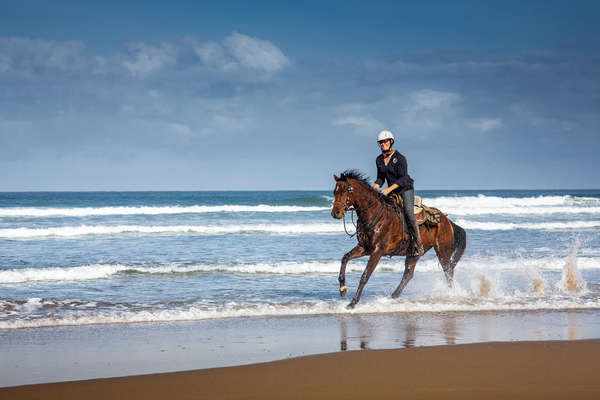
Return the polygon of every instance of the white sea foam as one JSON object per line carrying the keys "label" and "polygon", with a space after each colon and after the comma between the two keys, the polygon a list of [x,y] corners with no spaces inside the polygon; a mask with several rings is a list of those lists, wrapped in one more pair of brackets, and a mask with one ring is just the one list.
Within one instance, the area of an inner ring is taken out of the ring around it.
{"label": "white sea foam", "polygon": [[0,319],[0,329],[12,329],[73,325],[184,321],[247,317],[341,314],[439,312],[461,311],[466,312],[489,311],[596,309],[600,309],[600,300],[587,300],[582,297],[550,297],[533,299],[520,297],[513,297],[485,299],[477,296],[465,295],[461,293],[443,293],[439,296],[416,299],[404,299],[376,298],[362,301],[354,310],[346,310],[347,301],[341,300],[307,302],[303,303],[276,303],[254,304],[229,303],[221,305],[196,304],[175,308],[164,308],[163,304],[136,310],[130,305],[114,304],[111,309],[97,310],[90,303],[69,301],[58,302],[39,299],[31,299],[24,304],[16,304],[0,300],[0,309],[10,309],[20,313],[29,313],[38,309],[52,307],[69,309],[58,313],[54,312],[52,316],[31,316],[24,318]]}
{"label": "white sea foam", "polygon": [[[457,216],[497,214],[516,215],[580,214],[600,214],[600,199],[592,197],[560,196],[540,196],[519,198],[513,197],[487,196],[481,194],[477,196],[445,196],[422,199],[425,205],[438,208],[448,214]],[[183,206],[150,206],[76,207],[72,208],[50,207],[46,208],[38,207],[8,207],[0,208],[0,217],[55,217],[59,216],[74,217],[121,215],[155,215],[168,214],[238,212],[257,212],[261,213],[327,211],[330,207],[278,205],[219,205],[209,206],[205,205]],[[333,201],[332,196],[322,195],[323,200]]]}
{"label": "white sea foam", "polygon": [[[109,278],[114,275],[132,272],[143,274],[162,274],[203,273],[267,274],[282,275],[305,274],[338,274],[341,261],[330,261],[328,262],[295,262],[240,264],[202,264],[180,265],[176,264],[147,266],[141,265],[107,264],[95,264],[71,267],[34,268],[12,269],[0,271],[0,284],[14,284],[30,282],[53,281],[78,281]],[[562,271],[565,261],[563,257],[529,258],[485,257],[464,257],[457,266],[457,271],[470,271],[475,272],[488,271],[521,271],[525,276],[531,268],[540,271]],[[389,272],[400,273],[404,271],[404,258],[394,258],[389,260],[382,260],[377,268],[379,272]],[[577,257],[577,263],[580,270],[600,269],[600,259],[596,257]],[[442,271],[437,258],[429,258],[419,261],[416,271]],[[355,273],[362,272],[366,265],[367,257],[350,261],[347,267],[347,273]]]}
{"label": "white sea foam", "polygon": [[462,219],[458,219],[454,222],[465,229],[482,230],[515,230],[519,229],[528,230],[571,230],[592,229],[596,229],[600,228],[600,220],[596,220],[590,221],[586,220],[580,221],[558,222],[523,223],[523,222],[516,223],[508,222],[481,222]]}
{"label": "white sea foam", "polygon": [[149,206],[129,207],[125,206],[117,207],[92,207],[58,208],[18,207],[4,208],[0,208],[0,217],[53,217],[60,216],[75,217],[98,216],[121,215],[151,215],[196,213],[243,212],[259,212],[263,213],[286,212],[299,212],[328,210],[328,207],[305,206],[284,206],[262,205],[229,205],[207,206],[195,205],[197,206]]}
{"label": "white sea foam", "polygon": [[522,207],[545,206],[600,206],[600,198],[590,197],[579,197],[567,195],[559,196],[543,196],[525,197],[521,198],[517,197],[510,197],[488,196],[481,194],[475,196],[444,196],[432,198],[423,198],[424,203],[426,201],[436,207],[495,207]]}
{"label": "white sea foam", "polygon": [[[114,235],[135,234],[142,235],[163,234],[223,235],[232,234],[245,234],[258,233],[291,235],[300,234],[340,234],[344,232],[342,224],[336,222],[332,223],[281,224],[205,225],[172,225],[168,226],[158,225],[86,225],[43,228],[14,228],[0,229],[0,238],[19,239],[58,237],[75,237],[89,235]],[[456,219],[456,223],[466,229],[481,230],[569,230],[596,229],[600,228],[600,220],[586,221],[526,223],[522,222],[482,222],[463,219]]]}
{"label": "white sea foam", "polygon": [[425,205],[432,207],[438,208],[445,213],[451,216],[465,216],[488,215],[502,215],[525,216],[541,215],[546,216],[550,215],[565,214],[571,215],[578,214],[588,215],[589,214],[600,214],[600,207],[467,207],[461,207],[457,206],[453,207],[437,207],[424,202]]}
{"label": "white sea foam", "polygon": [[213,235],[256,233],[285,234],[316,234],[343,233],[343,227],[338,223],[329,223],[325,224],[255,224],[216,226],[201,226],[186,225],[166,226],[126,225],[107,226],[101,225],[87,225],[46,228],[26,228],[0,229],[0,238],[20,239],[31,238],[58,237],[73,237],[87,235],[155,234],[190,234]]}
{"label": "white sea foam", "polygon": [[435,207],[452,216],[485,215],[539,215],[562,214],[600,214],[600,199],[591,197],[555,196],[541,196],[521,198],[478,195],[479,196],[467,196],[423,198],[423,203],[431,207]]}

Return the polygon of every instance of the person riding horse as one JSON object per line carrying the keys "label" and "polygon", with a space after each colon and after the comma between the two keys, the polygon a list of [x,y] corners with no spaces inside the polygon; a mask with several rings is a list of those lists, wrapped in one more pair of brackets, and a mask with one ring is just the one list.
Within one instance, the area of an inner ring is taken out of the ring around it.
{"label": "person riding horse", "polygon": [[414,241],[414,255],[421,256],[425,253],[421,240],[420,233],[414,214],[414,180],[409,176],[406,158],[396,150],[393,149],[394,137],[390,131],[384,130],[377,135],[377,141],[380,147],[382,153],[376,158],[377,178],[372,188],[378,190],[386,180],[388,187],[381,190],[382,194],[391,196],[399,203],[399,197],[402,198],[403,209]]}

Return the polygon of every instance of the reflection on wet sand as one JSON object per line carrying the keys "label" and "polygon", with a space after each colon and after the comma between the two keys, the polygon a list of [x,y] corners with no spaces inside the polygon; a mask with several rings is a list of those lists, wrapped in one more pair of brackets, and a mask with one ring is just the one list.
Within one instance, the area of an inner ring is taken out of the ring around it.
{"label": "reflection on wet sand", "polygon": [[415,346],[416,339],[417,337],[418,327],[416,319],[413,315],[404,321],[404,329],[405,333],[403,342],[405,348],[411,348]]}
{"label": "reflection on wet sand", "polygon": [[[358,339],[359,343],[359,348],[363,350],[369,349],[369,339],[375,336],[375,331],[372,324],[368,321],[359,316],[355,317],[342,317],[340,321],[340,329],[341,333],[340,344],[340,350],[344,351],[348,350],[348,340],[352,341]],[[351,320],[354,330],[357,333],[353,335],[348,335],[348,320]]]}
{"label": "reflection on wet sand", "polygon": [[576,340],[580,339],[580,335],[579,328],[581,324],[580,320],[579,319],[579,315],[576,313],[570,313],[567,317],[568,328],[567,332],[567,336],[569,340]]}
{"label": "reflection on wet sand", "polygon": [[442,334],[445,339],[447,345],[453,345],[457,343],[457,341],[459,330],[457,326],[456,317],[455,313],[442,314]]}
{"label": "reflection on wet sand", "polygon": [[[463,313],[458,312],[438,313],[399,313],[384,315],[347,315],[339,317],[339,351],[364,349],[407,348],[444,344],[451,345],[474,342],[525,340],[575,340],[589,337],[589,333],[582,332],[588,328],[578,311],[570,312],[509,313],[499,312]],[[548,329],[551,325],[555,329]],[[527,318],[527,323],[522,319]]]}
{"label": "reflection on wet sand", "polygon": [[[420,314],[390,314],[386,319],[389,323],[382,324],[382,317],[366,316],[343,316],[339,318],[340,336],[340,351],[363,349],[371,349],[371,343],[388,342],[401,343],[400,348],[410,348],[424,344],[436,337],[443,338],[445,344],[457,344],[460,337],[461,328],[457,322],[458,313],[445,313],[435,316],[433,320],[429,318],[419,318]],[[373,348],[380,348],[377,343]],[[423,342],[423,337],[428,338]],[[436,320],[436,324],[431,323]],[[418,343],[420,338],[422,343]]]}

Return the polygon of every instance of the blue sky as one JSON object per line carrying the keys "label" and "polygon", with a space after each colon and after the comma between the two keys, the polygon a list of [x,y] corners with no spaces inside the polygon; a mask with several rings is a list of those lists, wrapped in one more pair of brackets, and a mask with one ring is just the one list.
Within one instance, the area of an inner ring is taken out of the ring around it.
{"label": "blue sky", "polygon": [[416,189],[525,189],[600,188],[600,4],[594,1],[464,2],[434,1],[406,2],[320,1],[288,2],[158,2],[0,1],[0,191],[21,190],[216,190],[331,189],[333,174],[353,167],[375,176],[376,134],[381,129],[391,129],[397,138],[396,147],[406,156]]}

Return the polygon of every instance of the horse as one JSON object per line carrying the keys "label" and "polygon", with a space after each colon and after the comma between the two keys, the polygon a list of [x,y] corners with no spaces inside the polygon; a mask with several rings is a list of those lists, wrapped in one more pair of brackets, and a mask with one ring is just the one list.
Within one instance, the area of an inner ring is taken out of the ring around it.
{"label": "horse", "polygon": [[[406,286],[413,276],[415,267],[420,257],[413,252],[404,214],[398,211],[393,200],[373,189],[363,174],[356,170],[346,170],[338,177],[334,175],[336,183],[334,191],[334,201],[331,214],[334,219],[341,219],[352,206],[358,215],[357,232],[358,245],[343,255],[338,279],[340,295],[344,297],[348,291],[345,281],[345,273],[347,264],[350,260],[369,255],[367,265],[360,279],[358,288],[352,300],[347,307],[353,309],[359,301],[364,288],[374,270],[383,256],[405,256],[405,269],[401,281],[392,294],[393,299],[399,297]],[[445,275],[449,287],[453,287],[454,270],[466,247],[466,231],[441,213],[441,221],[434,226],[420,225],[421,238],[425,253],[434,248]]]}

